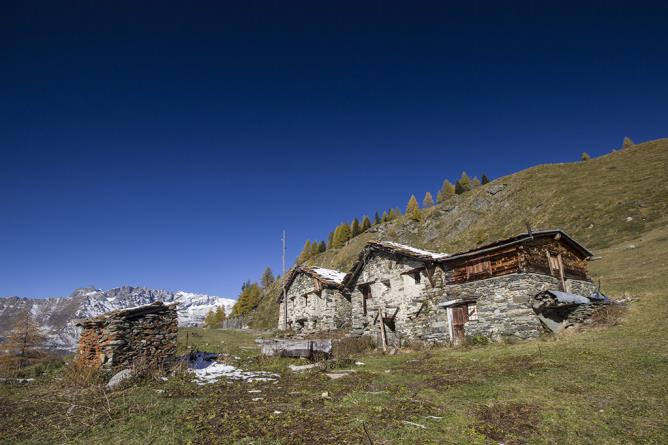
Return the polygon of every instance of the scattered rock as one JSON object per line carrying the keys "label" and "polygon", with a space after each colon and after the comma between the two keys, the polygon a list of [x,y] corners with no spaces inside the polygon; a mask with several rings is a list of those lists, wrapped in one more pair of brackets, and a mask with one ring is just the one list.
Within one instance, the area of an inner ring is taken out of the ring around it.
{"label": "scattered rock", "polygon": [[289,368],[294,372],[300,372],[308,370],[314,368],[318,366],[317,364],[308,364],[306,365],[289,365]]}
{"label": "scattered rock", "polygon": [[252,401],[260,401],[264,399],[265,398],[259,397],[255,397],[257,398],[252,398]]}
{"label": "scattered rock", "polygon": [[106,386],[106,390],[113,390],[121,385],[125,381],[133,377],[134,373],[131,369],[124,369],[113,376],[109,381]]}
{"label": "scattered rock", "polygon": [[627,249],[634,249],[637,247],[633,244],[631,244],[627,246]]}
{"label": "scattered rock", "polygon": [[426,429],[426,426],[413,422],[404,420],[403,423],[413,426],[418,427],[424,429]]}
{"label": "scattered rock", "polygon": [[496,184],[494,185],[489,187],[487,191],[490,195],[495,195],[500,192],[506,188],[506,185],[504,184]]}
{"label": "scattered rock", "polygon": [[330,392],[323,392],[321,395],[322,398],[330,398],[329,393]]}
{"label": "scattered rock", "polygon": [[355,364],[355,365],[360,366],[365,366],[365,363],[360,361],[356,361]]}
{"label": "scattered rock", "polygon": [[333,380],[348,376],[350,374],[348,373],[327,373],[326,376]]}
{"label": "scattered rock", "polygon": [[633,217],[630,216],[626,218],[626,221],[629,222],[633,221]]}

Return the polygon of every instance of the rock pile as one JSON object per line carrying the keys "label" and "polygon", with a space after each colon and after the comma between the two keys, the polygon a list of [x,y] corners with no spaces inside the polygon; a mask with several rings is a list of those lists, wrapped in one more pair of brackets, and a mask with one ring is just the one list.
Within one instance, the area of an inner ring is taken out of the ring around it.
{"label": "rock pile", "polygon": [[78,321],[77,325],[83,329],[80,337],[77,358],[78,364],[109,371],[118,369],[143,366],[150,367],[164,367],[169,365],[175,360],[177,332],[177,314],[176,305],[157,302],[151,304],[112,312],[90,319]]}

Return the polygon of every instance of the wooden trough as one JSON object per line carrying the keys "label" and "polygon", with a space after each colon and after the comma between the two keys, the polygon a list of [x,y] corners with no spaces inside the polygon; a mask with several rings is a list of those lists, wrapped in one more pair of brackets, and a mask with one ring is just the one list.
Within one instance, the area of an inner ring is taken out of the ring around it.
{"label": "wooden trough", "polygon": [[256,343],[261,347],[262,354],[268,356],[297,357],[312,358],[316,356],[327,356],[331,355],[332,347],[332,343],[330,339],[318,340],[273,339],[256,339]]}

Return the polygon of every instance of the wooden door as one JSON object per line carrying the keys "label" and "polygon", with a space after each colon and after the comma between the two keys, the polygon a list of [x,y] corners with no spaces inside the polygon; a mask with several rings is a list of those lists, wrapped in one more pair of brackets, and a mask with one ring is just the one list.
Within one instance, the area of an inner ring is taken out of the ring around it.
{"label": "wooden door", "polygon": [[451,308],[452,310],[453,336],[454,336],[453,341],[456,344],[460,344],[463,340],[465,336],[464,324],[469,320],[468,313],[468,309],[467,305],[459,305]]}

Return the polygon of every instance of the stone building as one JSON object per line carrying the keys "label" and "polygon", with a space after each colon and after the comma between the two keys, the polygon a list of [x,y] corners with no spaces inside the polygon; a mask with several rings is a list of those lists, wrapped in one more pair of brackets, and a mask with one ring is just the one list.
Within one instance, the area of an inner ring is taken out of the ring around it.
{"label": "stone building", "polygon": [[164,367],[172,363],[175,357],[177,333],[177,315],[176,304],[166,304],[156,302],[151,304],[127,309],[114,311],[91,319],[81,320],[76,324],[82,328],[76,360],[79,364],[105,370],[114,370],[142,366]]}
{"label": "stone building", "polygon": [[455,344],[465,337],[481,335],[494,339],[513,337],[524,339],[537,337],[543,330],[543,326],[532,305],[534,297],[547,290],[562,291],[589,297],[596,289],[587,272],[587,261],[593,254],[561,230],[545,230],[523,234],[491,243],[469,251],[449,256],[440,263],[444,274],[444,292],[439,307],[446,310],[450,337]]}
{"label": "stone building", "polygon": [[439,266],[448,254],[431,252],[392,242],[370,242],[360,254],[351,271],[346,277],[345,285],[351,296],[352,335],[368,335],[378,338],[378,344],[384,343],[390,346],[399,346],[415,339],[431,341],[444,341],[448,339],[448,328],[445,310],[438,310],[437,304],[443,294],[443,271]]}
{"label": "stone building", "polygon": [[297,266],[290,271],[286,278],[285,286],[287,299],[287,323],[286,319],[286,304],[283,300],[283,293],[279,298],[279,317],[278,328],[282,330],[286,329],[305,334],[314,332],[341,329],[350,327],[350,300],[342,285],[345,273],[334,270],[316,267]]}
{"label": "stone building", "polygon": [[545,230],[516,236],[491,243],[472,250],[452,255],[427,251],[391,242],[372,242],[367,244],[343,283],[351,296],[352,335],[370,335],[378,338],[378,342],[398,347],[413,340],[460,343],[466,336],[483,336],[497,340],[511,337],[525,339],[538,337],[543,330],[546,320],[543,314],[538,314],[532,304],[535,297],[547,290],[566,292],[589,298],[596,289],[587,272],[587,261],[593,254],[561,230]]}

